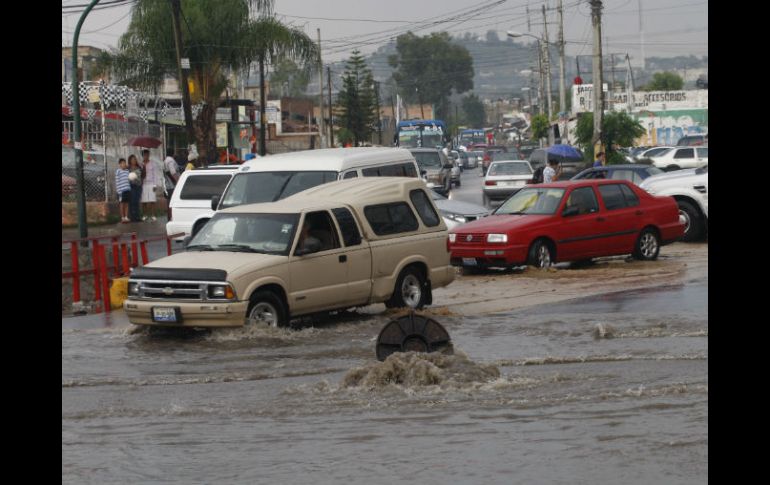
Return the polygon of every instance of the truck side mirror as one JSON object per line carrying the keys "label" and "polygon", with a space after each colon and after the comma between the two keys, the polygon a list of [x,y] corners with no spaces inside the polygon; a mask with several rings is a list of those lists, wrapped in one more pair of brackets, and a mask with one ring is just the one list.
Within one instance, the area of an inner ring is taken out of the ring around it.
{"label": "truck side mirror", "polygon": [[220,201],[221,196],[219,195],[213,195],[211,198],[211,210],[216,211]]}

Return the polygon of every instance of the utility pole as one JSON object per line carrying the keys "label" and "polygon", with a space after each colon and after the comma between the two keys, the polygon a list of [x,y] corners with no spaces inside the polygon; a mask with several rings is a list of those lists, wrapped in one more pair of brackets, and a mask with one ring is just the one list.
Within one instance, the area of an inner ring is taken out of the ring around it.
{"label": "utility pole", "polygon": [[327,66],[327,76],[328,92],[329,130],[329,147],[334,149],[335,145],[334,142],[333,125],[332,118],[333,120],[332,103],[332,99],[331,92],[332,94],[331,85],[331,79],[330,68],[331,67]]}
{"label": "utility pole", "polygon": [[[83,168],[83,159],[81,127],[80,105],[79,96],[78,55],[78,43],[80,31],[84,20],[99,0],[92,0],[82,14],[78,22],[73,36],[72,51],[72,90],[73,94],[72,109],[74,128],[74,146],[76,169],[78,223],[80,238],[85,240],[88,236],[86,213],[85,182]],[[84,241],[82,245],[87,246],[88,242]]]}
{"label": "utility pole", "polygon": [[318,47],[318,58],[319,80],[319,126],[320,148],[327,148],[325,131],[324,118],[323,93],[323,68],[321,56],[321,43],[320,28],[317,29]]}
{"label": "utility pole", "polygon": [[193,126],[191,107],[191,101],[187,77],[186,70],[182,65],[182,40],[180,22],[180,15],[181,11],[180,0],[169,0],[172,8],[172,20],[174,35],[179,81],[183,99],[182,103],[188,140],[188,144],[196,144],[196,139]]}
{"label": "utility pole", "polygon": [[544,79],[543,56],[543,44],[541,40],[537,40],[538,54],[538,72],[539,76],[538,99],[538,103],[539,105],[538,110],[539,114],[543,114],[545,110],[544,104]]}
{"label": "utility pole", "polygon": [[377,124],[378,139],[379,145],[382,145],[382,127],[380,115],[380,82],[374,81],[375,86],[376,102],[377,118],[378,126]]}
{"label": "utility pole", "polygon": [[601,36],[601,14],[602,4],[601,0],[590,0],[593,31],[593,77],[592,81],[593,85],[593,132],[592,143],[594,146],[594,154],[602,150],[601,139],[602,131],[603,105],[604,101],[603,96],[602,59]]}
{"label": "utility pole", "polygon": [[551,80],[550,59],[550,53],[547,26],[545,4],[543,4],[542,8],[544,27],[545,70],[546,70],[547,109],[548,123],[549,124],[548,131],[548,141],[549,145],[553,145],[553,131],[551,127],[552,113],[553,110],[552,105]]}
{"label": "utility pole", "polygon": [[563,11],[562,0],[558,0],[559,31],[559,48],[560,60],[559,64],[560,74],[559,97],[559,107],[561,112],[566,112],[566,96],[565,89],[566,91],[565,72],[565,51],[563,31]]}

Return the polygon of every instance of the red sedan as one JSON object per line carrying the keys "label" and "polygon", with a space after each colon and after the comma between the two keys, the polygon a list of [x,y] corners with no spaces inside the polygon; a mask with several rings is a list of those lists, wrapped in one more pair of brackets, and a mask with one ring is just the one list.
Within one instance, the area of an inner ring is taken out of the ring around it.
{"label": "red sedan", "polygon": [[466,268],[519,266],[525,264],[542,268],[557,262],[585,260],[595,257],[628,254],[642,260],[653,260],[657,258],[661,246],[679,240],[684,234],[684,223],[680,221],[677,203],[672,197],[653,196],[626,180],[579,180],[527,186],[503,203],[491,216],[456,227],[448,234],[452,265]]}

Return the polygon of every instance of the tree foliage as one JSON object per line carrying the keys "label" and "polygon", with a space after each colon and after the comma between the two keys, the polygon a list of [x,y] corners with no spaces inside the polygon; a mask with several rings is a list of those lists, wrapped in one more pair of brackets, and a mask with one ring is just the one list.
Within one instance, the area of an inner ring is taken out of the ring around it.
{"label": "tree foliage", "polygon": [[549,121],[547,115],[543,114],[540,114],[532,116],[531,123],[532,139],[539,139],[544,138],[548,136]]}
{"label": "tree foliage", "polygon": [[409,32],[398,37],[396,41],[397,54],[389,57],[389,64],[394,68],[393,77],[397,84],[399,92],[407,102],[423,104],[424,103],[436,105],[438,118],[446,117],[449,106],[448,99],[453,89],[459,94],[472,89],[474,72],[472,58],[468,50],[461,46],[452,43],[450,37],[446,32],[434,33],[424,37],[419,37]]}
{"label": "tree foliage", "polygon": [[281,59],[275,64],[273,72],[270,76],[270,81],[273,92],[278,92],[291,97],[300,97],[304,96],[310,79],[310,69],[301,67],[296,63],[290,59]]}
{"label": "tree foliage", "polygon": [[[608,163],[616,163],[624,158],[616,156],[615,146],[621,146],[625,147],[632,146],[635,140],[644,134],[645,130],[639,121],[635,120],[624,112],[611,112],[604,115],[602,122],[601,144],[605,147]],[[592,143],[593,131],[593,113],[585,113],[579,118],[576,130],[576,136],[579,144],[588,158],[593,160],[593,147]]]}
{"label": "tree foliage", "polygon": [[356,146],[365,141],[370,140],[377,120],[377,99],[372,71],[366,65],[359,51],[355,50],[346,64],[346,69],[342,79],[343,86],[338,95],[337,102],[337,115],[340,127],[346,130],[341,132],[347,137],[352,137],[353,141]]}
{"label": "tree foliage", "polygon": [[[181,0],[181,33],[183,48],[182,56],[191,59],[188,80],[191,87],[191,102],[195,104],[203,102],[204,106],[194,123],[198,149],[202,157],[211,159],[215,148],[215,114],[221,97],[228,85],[228,73],[247,69],[255,60],[271,61],[278,56],[308,60],[316,59],[317,55],[315,44],[302,31],[284,26],[269,16],[274,0],[217,0],[215,9],[208,0]],[[178,78],[178,71],[171,9],[169,0],[137,0],[131,11],[131,19],[127,30],[119,39],[117,51],[102,59],[103,65],[109,68],[118,82],[143,90],[151,90],[160,86],[166,77]],[[250,10],[260,11],[264,15],[255,20],[250,17]]]}
{"label": "tree foliage", "polygon": [[678,90],[682,89],[684,82],[680,76],[672,72],[658,72],[653,75],[653,79],[648,84],[641,89],[645,91],[657,91]]}
{"label": "tree foliage", "polygon": [[465,115],[465,121],[469,126],[481,128],[485,123],[485,110],[483,104],[476,94],[472,94],[462,99],[462,109]]}

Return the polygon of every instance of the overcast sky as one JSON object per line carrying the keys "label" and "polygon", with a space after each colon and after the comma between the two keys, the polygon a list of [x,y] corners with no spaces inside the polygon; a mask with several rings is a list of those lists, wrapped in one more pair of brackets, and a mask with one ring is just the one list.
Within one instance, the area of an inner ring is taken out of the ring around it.
{"label": "overcast sky", "polygon": [[[543,30],[542,1],[526,0],[276,0],[274,10],[282,21],[302,28],[315,40],[320,27],[324,62],[346,59],[355,47],[367,54],[409,29],[421,36],[436,31],[447,31],[454,36],[461,36],[468,32],[484,36],[488,30],[496,30],[503,39],[508,29],[527,33],[527,5],[530,12],[530,33],[541,37]],[[708,56],[708,2],[704,0],[605,0],[602,21],[603,53],[628,53],[633,60],[640,59],[640,28],[639,7],[641,3],[646,56],[671,57],[681,55]],[[116,47],[118,38],[128,27],[131,8],[129,4],[90,12],[82,28],[79,43],[103,48]],[[566,52],[568,56],[592,54],[592,35],[589,0],[563,0]],[[73,32],[80,14],[62,13],[62,46],[71,45]],[[557,0],[546,0],[549,39],[554,42],[558,33]],[[62,6],[87,4],[87,0],[62,0]],[[525,36],[521,42],[531,42]],[[217,0],[211,0],[213,8]]]}

